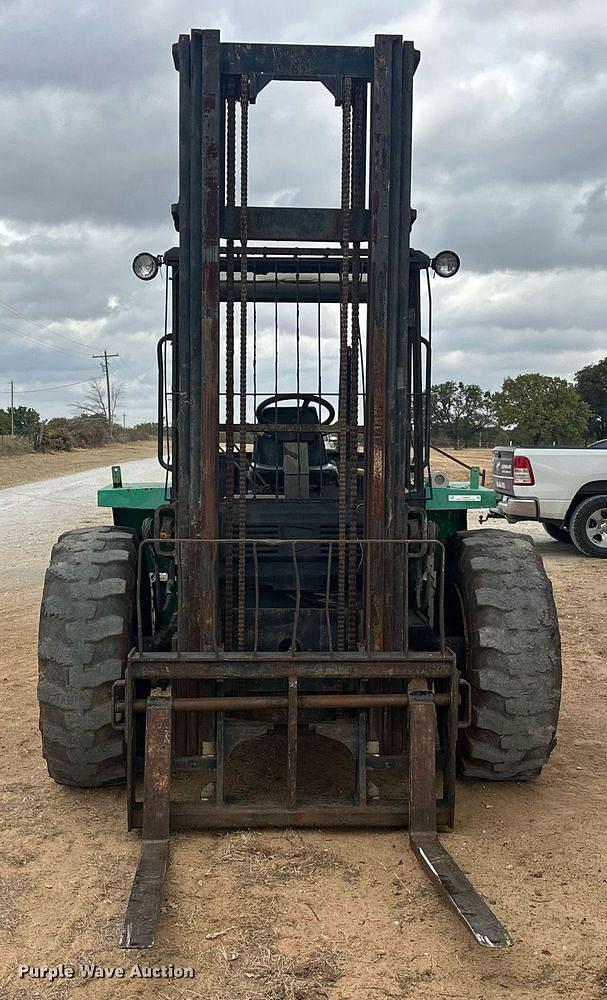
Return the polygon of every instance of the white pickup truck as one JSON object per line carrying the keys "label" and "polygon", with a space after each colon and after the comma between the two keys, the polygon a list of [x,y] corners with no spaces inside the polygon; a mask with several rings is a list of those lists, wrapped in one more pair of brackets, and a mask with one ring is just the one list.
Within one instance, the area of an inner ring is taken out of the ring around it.
{"label": "white pickup truck", "polygon": [[555,540],[574,544],[581,553],[592,557],[607,558],[607,440],[601,440],[587,448],[550,448],[496,447],[493,453],[493,482],[497,497],[496,507],[490,514],[504,517],[511,523],[528,520],[540,521],[549,535]]}

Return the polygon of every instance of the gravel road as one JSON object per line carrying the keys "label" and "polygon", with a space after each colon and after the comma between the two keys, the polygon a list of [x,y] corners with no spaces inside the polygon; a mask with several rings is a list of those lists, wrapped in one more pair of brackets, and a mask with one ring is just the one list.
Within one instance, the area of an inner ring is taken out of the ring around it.
{"label": "gravel road", "polygon": [[[111,522],[111,512],[96,507],[96,490],[111,483],[111,472],[109,466],[57,478],[53,478],[0,490],[0,522],[5,527],[0,536],[0,564],[3,570],[0,586],[0,598],[8,596],[16,587],[39,582],[45,570],[52,545],[60,533],[71,528]],[[157,460],[153,458],[125,463],[121,466],[124,482],[162,481]]]}

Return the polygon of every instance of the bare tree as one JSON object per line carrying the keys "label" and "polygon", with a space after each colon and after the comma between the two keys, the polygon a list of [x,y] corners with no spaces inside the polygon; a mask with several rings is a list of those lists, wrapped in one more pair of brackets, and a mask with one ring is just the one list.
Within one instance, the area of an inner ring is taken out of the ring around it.
{"label": "bare tree", "polygon": [[[108,418],[105,384],[99,380],[94,380],[89,383],[87,392],[84,398],[80,403],[76,404],[76,408],[80,414],[88,416],[94,416],[103,417],[107,422]],[[114,422],[116,411],[119,403],[123,395],[123,383],[114,381],[111,387],[111,420]]]}

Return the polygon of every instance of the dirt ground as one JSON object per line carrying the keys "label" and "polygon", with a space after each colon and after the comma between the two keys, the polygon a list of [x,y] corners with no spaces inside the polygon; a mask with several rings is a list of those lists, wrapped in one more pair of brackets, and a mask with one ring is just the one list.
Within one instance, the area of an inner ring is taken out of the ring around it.
{"label": "dirt ground", "polygon": [[[607,888],[605,784],[607,739],[604,719],[607,576],[602,561],[586,559],[534,529],[534,536],[554,585],[561,621],[564,657],[564,695],[558,745],[540,780],[533,784],[459,783],[455,832],[444,835],[445,844],[497,912],[515,939],[513,949],[498,954],[477,947],[439,898],[410,853],[405,831],[330,831],[324,830],[177,834],[173,836],[166,896],[155,947],[149,952],[124,954],[116,945],[138,853],[138,834],[127,834],[121,789],[80,792],[52,784],[40,755],[35,688],[37,619],[43,570],[48,554],[45,538],[15,590],[5,585],[0,629],[2,697],[0,741],[0,951],[6,969],[0,973],[1,1000],[111,1000],[115,998],[221,1000],[462,1000],[607,998]],[[128,977],[133,965],[194,967],[194,980],[91,980],[79,978],[79,963],[126,967]],[[18,964],[53,965],[63,962],[75,967],[77,979],[52,982],[18,978]],[[81,508],[80,524],[102,521],[105,514]]]}
{"label": "dirt ground", "polygon": [[103,466],[140,459],[147,458],[156,453],[156,440],[146,440],[127,443],[118,443],[99,448],[83,449],[76,449],[70,452],[30,453],[0,454],[0,489],[16,486],[34,481],[61,476]]}
{"label": "dirt ground", "polygon": [[492,449],[467,449],[457,450],[449,448],[440,449],[452,458],[432,449],[430,453],[430,466],[433,471],[446,471],[452,481],[467,481],[469,477],[469,471],[458,463],[462,462],[469,466],[476,466],[480,468],[481,472],[485,471],[485,484],[490,487],[492,483],[491,471],[493,454]]}

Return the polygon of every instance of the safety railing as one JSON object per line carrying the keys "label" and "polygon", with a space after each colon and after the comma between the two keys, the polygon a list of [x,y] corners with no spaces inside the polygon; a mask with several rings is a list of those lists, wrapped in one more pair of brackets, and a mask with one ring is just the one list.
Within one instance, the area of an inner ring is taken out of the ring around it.
{"label": "safety railing", "polygon": [[[149,538],[141,542],[138,563],[137,604],[138,652],[144,653],[146,627],[154,617],[144,613],[145,600],[152,601],[152,589],[163,581],[165,601],[172,600],[177,614],[192,616],[194,608],[180,607],[179,590],[184,581],[202,577],[214,588],[214,606],[218,608],[216,627],[205,648],[217,654],[235,652],[277,653],[274,633],[271,644],[262,641],[261,621],[268,611],[280,616],[281,634],[289,633],[277,649],[288,655],[310,650],[302,635],[302,621],[312,610],[323,633],[324,652],[409,652],[411,623],[418,623],[423,612],[437,650],[445,651],[444,591],[445,569],[445,546],[437,539],[378,540],[373,539],[289,538],[264,537],[240,539],[173,539]],[[375,558],[381,559],[391,579],[398,583],[382,602],[385,622],[380,640],[374,620],[368,582],[370,565]],[[347,561],[356,560],[356,594],[339,586],[340,549]],[[195,652],[184,647],[181,628],[175,628],[172,647],[177,653]],[[233,602],[226,601],[226,579],[232,578]],[[233,607],[232,628],[226,628],[225,607]],[[225,570],[229,560],[233,566],[231,577]]]}

